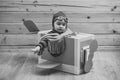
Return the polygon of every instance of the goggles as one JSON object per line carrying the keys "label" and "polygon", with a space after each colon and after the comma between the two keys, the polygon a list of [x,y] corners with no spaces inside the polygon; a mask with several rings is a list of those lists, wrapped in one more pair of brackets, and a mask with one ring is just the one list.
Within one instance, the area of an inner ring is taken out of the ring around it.
{"label": "goggles", "polygon": [[65,17],[61,16],[58,17],[54,20],[61,20],[59,21],[66,20],[64,21],[68,22],[68,19]]}

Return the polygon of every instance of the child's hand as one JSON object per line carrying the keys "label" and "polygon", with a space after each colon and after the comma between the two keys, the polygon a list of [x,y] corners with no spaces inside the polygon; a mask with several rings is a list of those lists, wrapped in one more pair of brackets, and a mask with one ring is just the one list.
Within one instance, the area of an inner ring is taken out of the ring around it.
{"label": "child's hand", "polygon": [[33,49],[31,50],[35,53],[33,54],[38,54],[40,50],[40,46],[38,46]]}

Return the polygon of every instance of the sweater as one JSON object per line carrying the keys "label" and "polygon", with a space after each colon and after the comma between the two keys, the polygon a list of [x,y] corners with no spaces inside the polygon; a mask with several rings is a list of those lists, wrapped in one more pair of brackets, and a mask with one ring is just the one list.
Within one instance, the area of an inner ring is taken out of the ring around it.
{"label": "sweater", "polygon": [[69,29],[68,29],[63,33],[59,33],[56,31],[52,30],[45,35],[40,38],[40,41],[38,45],[36,46],[40,46],[40,53],[39,51],[38,55],[42,55],[45,48],[48,48],[49,53],[53,56],[58,56],[62,54],[64,52],[65,48],[65,42],[64,37],[69,34],[72,34],[72,31]]}

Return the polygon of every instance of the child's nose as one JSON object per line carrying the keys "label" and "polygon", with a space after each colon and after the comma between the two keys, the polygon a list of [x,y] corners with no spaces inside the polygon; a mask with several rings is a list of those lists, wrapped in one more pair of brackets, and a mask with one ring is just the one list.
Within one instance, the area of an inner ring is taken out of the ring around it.
{"label": "child's nose", "polygon": [[61,24],[60,27],[63,27]]}

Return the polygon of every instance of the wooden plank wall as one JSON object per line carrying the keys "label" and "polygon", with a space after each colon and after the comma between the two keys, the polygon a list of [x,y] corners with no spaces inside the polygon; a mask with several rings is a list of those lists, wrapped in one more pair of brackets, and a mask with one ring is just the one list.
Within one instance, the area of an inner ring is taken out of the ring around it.
{"label": "wooden plank wall", "polygon": [[37,35],[29,32],[25,26],[23,24],[23,19],[26,20],[32,20],[37,26],[40,30],[46,30],[51,28],[51,22],[53,14],[58,11],[63,11],[67,16],[69,20],[69,26],[71,29],[71,30],[79,32],[91,33],[95,34],[99,45],[99,47],[103,48],[114,49],[120,49],[120,4],[120,0],[0,0],[0,49],[9,48],[28,48],[33,47],[36,43],[37,45]]}

